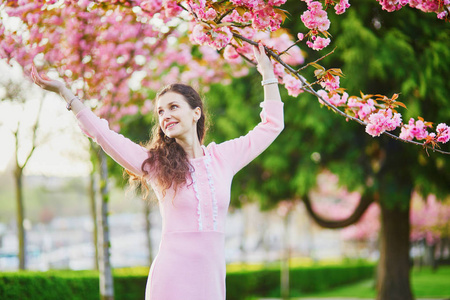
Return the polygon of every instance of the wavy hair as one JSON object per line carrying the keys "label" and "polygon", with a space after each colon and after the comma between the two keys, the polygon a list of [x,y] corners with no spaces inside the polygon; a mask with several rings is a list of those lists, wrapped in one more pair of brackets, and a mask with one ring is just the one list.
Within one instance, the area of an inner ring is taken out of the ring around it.
{"label": "wavy hair", "polygon": [[[187,182],[187,176],[189,172],[190,166],[189,160],[185,151],[176,141],[174,138],[170,138],[166,136],[157,122],[152,129],[152,137],[146,146],[149,152],[149,157],[142,163],[141,168],[144,174],[140,179],[139,185],[146,190],[144,198],[148,196],[149,189],[144,179],[145,175],[149,174],[149,169],[162,191],[164,197],[166,190],[173,187],[175,191],[182,185]],[[206,117],[203,106],[203,102],[200,96],[196,90],[190,86],[185,84],[175,83],[165,87],[156,95],[155,104],[162,95],[171,92],[182,95],[185,100],[193,110],[198,107],[201,109],[201,115],[197,123],[197,134],[200,144],[202,144],[207,130]],[[130,181],[138,179],[136,178],[130,178]]]}

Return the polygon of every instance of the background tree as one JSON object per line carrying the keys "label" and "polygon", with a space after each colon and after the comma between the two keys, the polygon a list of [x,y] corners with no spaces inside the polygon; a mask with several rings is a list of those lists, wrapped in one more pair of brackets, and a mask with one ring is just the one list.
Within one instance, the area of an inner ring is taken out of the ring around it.
{"label": "background tree", "polygon": [[[26,264],[27,250],[26,243],[26,231],[24,227],[25,215],[25,209],[23,179],[23,174],[24,170],[36,149],[48,136],[43,135],[39,128],[39,124],[41,117],[41,110],[44,99],[44,94],[37,92],[31,94],[30,91],[36,89],[28,82],[23,82],[11,78],[0,81],[0,101],[9,103],[21,111],[17,116],[16,124],[12,125],[11,132],[14,137],[15,148],[14,153],[14,164],[13,173],[15,188],[15,194],[17,210],[16,213],[16,220],[18,243],[19,270],[26,270]],[[30,117],[26,111],[25,107],[31,103],[37,104],[30,124]],[[0,126],[5,125],[0,123]]]}

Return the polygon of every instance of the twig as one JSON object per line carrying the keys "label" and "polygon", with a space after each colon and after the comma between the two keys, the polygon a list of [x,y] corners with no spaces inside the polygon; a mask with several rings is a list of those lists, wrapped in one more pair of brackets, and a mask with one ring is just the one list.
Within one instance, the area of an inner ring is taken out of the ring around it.
{"label": "twig", "polygon": [[295,42],[295,43],[290,46],[285,50],[283,51],[279,54],[280,56],[286,53],[293,47],[302,41],[298,40]]}
{"label": "twig", "polygon": [[235,9],[233,6],[232,8],[228,10],[222,15],[220,17],[216,23],[220,23],[223,19],[224,18],[229,14]]}
{"label": "twig", "polygon": [[258,64],[256,63],[249,58],[243,54],[242,53],[238,53],[240,56],[244,58],[244,60],[245,60],[250,63],[256,66]]}
{"label": "twig", "polygon": [[316,63],[321,60],[333,53],[336,49],[336,46],[332,51],[325,55],[312,62],[309,63],[302,67],[297,70],[297,72],[299,72],[305,69],[309,66],[315,63]]}

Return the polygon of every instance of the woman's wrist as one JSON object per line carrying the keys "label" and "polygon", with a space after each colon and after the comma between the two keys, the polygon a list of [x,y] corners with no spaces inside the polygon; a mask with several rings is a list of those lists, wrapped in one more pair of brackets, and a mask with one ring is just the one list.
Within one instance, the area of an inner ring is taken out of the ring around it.
{"label": "woman's wrist", "polygon": [[61,97],[63,97],[66,102],[71,100],[75,95],[66,87],[61,87],[59,93]]}
{"label": "woman's wrist", "polygon": [[263,80],[267,80],[269,79],[276,78],[276,77],[273,71],[269,71],[267,72],[263,72],[262,77]]}

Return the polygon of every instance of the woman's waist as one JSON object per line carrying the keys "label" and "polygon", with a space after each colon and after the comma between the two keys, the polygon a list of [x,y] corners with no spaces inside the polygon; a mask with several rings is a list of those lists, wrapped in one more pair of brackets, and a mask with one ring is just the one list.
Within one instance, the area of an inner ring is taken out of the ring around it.
{"label": "woman's waist", "polygon": [[196,257],[200,258],[205,256],[218,258],[222,257],[224,260],[225,235],[223,232],[213,231],[172,231],[170,232],[163,232],[160,247],[160,253],[169,253],[181,256],[186,256],[190,258]]}
{"label": "woman's waist", "polygon": [[212,238],[214,239],[219,238],[223,238],[225,237],[225,233],[221,231],[213,230],[176,230],[164,231],[163,229],[162,233],[162,237],[177,238]]}

